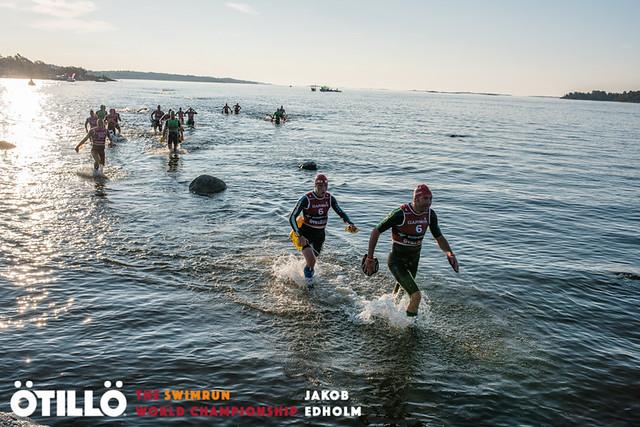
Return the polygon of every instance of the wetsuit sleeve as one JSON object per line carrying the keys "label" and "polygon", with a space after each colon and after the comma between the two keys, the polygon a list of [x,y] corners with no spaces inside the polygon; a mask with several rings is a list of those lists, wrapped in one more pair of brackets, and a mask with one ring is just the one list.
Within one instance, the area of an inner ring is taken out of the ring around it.
{"label": "wetsuit sleeve", "polygon": [[331,197],[331,205],[333,209],[343,220],[345,222],[349,224],[353,225],[352,221],[350,220],[348,216],[339,206],[337,201],[333,195]]}
{"label": "wetsuit sleeve", "polygon": [[434,210],[431,210],[430,213],[429,226],[432,236],[436,239],[441,236],[442,236],[442,233],[438,225],[438,221],[437,216]]}
{"label": "wetsuit sleeve", "polygon": [[381,233],[389,229],[393,226],[398,226],[402,224],[404,220],[404,214],[401,208],[397,208],[388,214],[375,228]]}
{"label": "wetsuit sleeve", "polygon": [[297,224],[296,220],[302,211],[304,209],[308,207],[308,200],[306,196],[302,196],[304,197],[300,198],[290,215],[289,220],[291,226],[295,233],[300,234],[300,231]]}

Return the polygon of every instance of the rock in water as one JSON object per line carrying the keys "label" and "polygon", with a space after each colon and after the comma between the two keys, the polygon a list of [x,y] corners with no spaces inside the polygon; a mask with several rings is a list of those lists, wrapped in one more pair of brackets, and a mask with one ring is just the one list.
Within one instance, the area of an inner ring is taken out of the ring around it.
{"label": "rock in water", "polygon": [[315,162],[311,161],[305,161],[299,165],[299,168],[305,170],[317,170],[317,166]]}
{"label": "rock in water", "polygon": [[0,149],[12,149],[16,147],[15,145],[7,141],[1,140],[0,141]]}
{"label": "rock in water", "polygon": [[225,182],[215,177],[208,175],[201,175],[190,183],[189,188],[190,192],[200,195],[209,195],[224,191],[227,187]]}
{"label": "rock in water", "polygon": [[39,424],[34,423],[33,421],[28,418],[17,417],[15,414],[11,413],[0,412],[0,425],[8,427],[46,427],[46,426]]}

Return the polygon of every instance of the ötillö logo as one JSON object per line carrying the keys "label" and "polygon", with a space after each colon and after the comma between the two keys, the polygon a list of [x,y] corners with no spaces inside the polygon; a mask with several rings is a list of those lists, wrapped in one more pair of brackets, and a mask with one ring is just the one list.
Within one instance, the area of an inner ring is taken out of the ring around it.
{"label": "\u00f6till\u00f6 logo", "polygon": [[[77,406],[76,390],[30,390],[33,386],[33,381],[26,381],[25,385],[26,389],[20,389],[23,384],[19,381],[15,381],[14,386],[19,389],[13,394],[10,404],[14,414],[21,417],[28,417],[36,413],[39,403],[41,408],[39,416],[51,416],[53,406],[55,410],[55,416],[62,417],[68,416],[79,417],[99,417],[103,416],[114,417],[122,415],[127,407],[127,399],[121,391],[113,389],[105,391],[99,399],[99,408],[94,406],[94,390],[83,390],[84,405]],[[104,385],[108,390],[113,384],[109,381],[105,381]],[[122,381],[116,381],[115,388],[122,388]],[[110,403],[113,399],[117,402],[117,406],[111,408]],[[26,401],[26,406],[22,406],[23,401]]]}

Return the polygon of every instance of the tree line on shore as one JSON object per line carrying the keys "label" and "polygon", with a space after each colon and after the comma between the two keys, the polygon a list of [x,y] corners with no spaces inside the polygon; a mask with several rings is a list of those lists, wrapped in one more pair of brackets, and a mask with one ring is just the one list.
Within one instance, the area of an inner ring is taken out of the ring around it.
{"label": "tree line on shore", "polygon": [[589,93],[575,92],[568,93],[560,98],[565,99],[591,100],[602,101],[608,101],[625,102],[640,103],[640,91],[625,91],[622,93],[614,93],[597,90],[595,90]]}
{"label": "tree line on shore", "polygon": [[151,72],[127,71],[92,71],[79,67],[66,67],[49,64],[39,61],[32,61],[19,54],[13,56],[4,57],[0,54],[0,77],[46,79],[92,81],[117,81],[114,79],[132,79],[174,81],[209,82],[220,83],[265,84],[255,81],[242,80],[225,77],[224,78]]}
{"label": "tree line on shore", "polygon": [[48,64],[38,60],[34,62],[23,56],[17,54],[13,56],[4,57],[0,54],[0,77],[24,78],[47,79],[60,79],[69,76],[74,76],[75,80],[84,81],[112,81],[114,80],[104,76],[98,76],[80,67],[66,67]]}

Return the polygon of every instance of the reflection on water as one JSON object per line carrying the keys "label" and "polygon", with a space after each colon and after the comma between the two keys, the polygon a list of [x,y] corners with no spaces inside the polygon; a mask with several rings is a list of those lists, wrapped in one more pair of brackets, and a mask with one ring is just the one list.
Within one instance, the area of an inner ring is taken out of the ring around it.
{"label": "reflection on water", "polygon": [[41,88],[27,85],[27,80],[15,79],[3,79],[0,89],[0,138],[13,144],[17,147],[3,154],[0,178],[0,214],[3,218],[0,224],[0,251],[5,262],[0,263],[0,277],[3,281],[4,309],[0,314],[0,329],[13,330],[22,329],[31,325],[42,329],[50,320],[57,320],[73,307],[73,299],[60,300],[56,294],[55,285],[58,279],[51,266],[54,262],[58,246],[57,236],[50,228],[56,221],[58,214],[54,201],[49,198],[47,193],[55,187],[49,182],[50,172],[46,166],[49,161],[47,154],[53,142],[48,137],[47,127],[51,125],[51,118],[45,112],[48,97]]}
{"label": "reflection on water", "polygon": [[96,179],[95,187],[95,191],[94,195],[97,197],[101,198],[105,198],[107,197],[106,188],[104,180]]}
{"label": "reflection on water", "polygon": [[36,155],[42,149],[41,144],[45,142],[44,138],[37,138],[45,135],[47,126],[51,124],[50,119],[44,111],[46,100],[42,88],[29,86],[21,79],[3,79],[0,88],[0,105],[4,113],[0,122],[0,139],[6,140],[14,144],[24,160],[25,164],[32,161],[31,155]]}
{"label": "reflection on water", "polygon": [[180,164],[181,163],[180,158],[177,154],[171,154],[169,157],[168,163],[168,167],[167,171],[170,172],[177,172]]}

